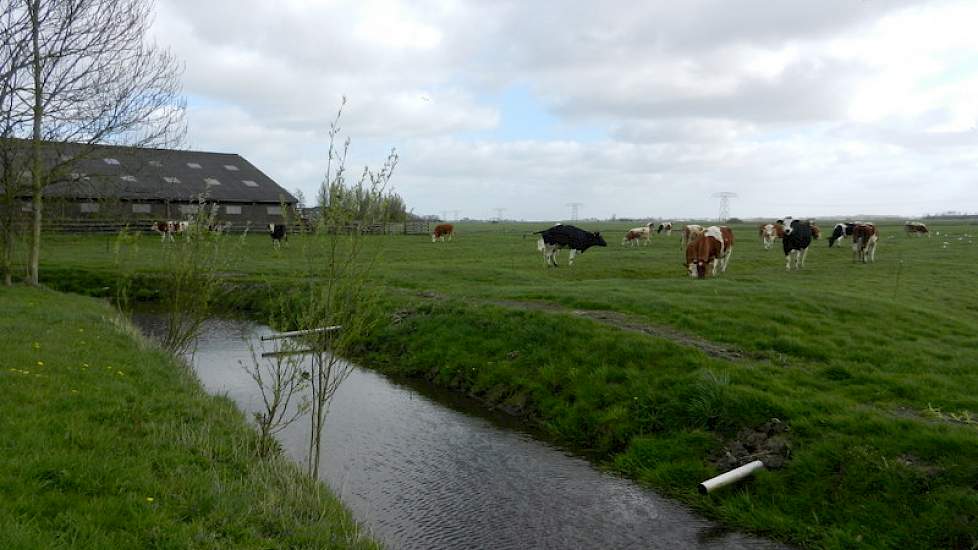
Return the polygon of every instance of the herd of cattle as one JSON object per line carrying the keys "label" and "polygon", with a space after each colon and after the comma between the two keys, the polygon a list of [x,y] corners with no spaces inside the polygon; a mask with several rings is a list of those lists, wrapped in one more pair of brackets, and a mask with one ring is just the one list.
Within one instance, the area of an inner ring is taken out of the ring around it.
{"label": "herd of cattle", "polygon": [[[167,241],[174,242],[174,235],[184,235],[189,238],[193,227],[189,221],[183,221],[170,220],[166,221],[153,222],[150,229],[161,235],[161,241],[165,242]],[[268,224],[268,232],[272,239],[273,245],[277,247],[281,245],[282,241],[287,241],[287,226],[284,224]],[[220,234],[230,229],[231,225],[229,222],[224,224],[209,224],[201,230],[213,234]]]}
{"label": "herd of cattle", "polygon": [[[700,278],[725,272],[729,263],[734,244],[734,234],[728,226],[703,226],[691,224],[682,228],[681,249],[684,256],[684,265],[691,277]],[[813,221],[787,218],[773,223],[759,225],[758,231],[762,246],[769,250],[777,239],[782,240],[786,270],[799,269],[805,266],[808,250],[813,240],[821,238],[821,230]],[[570,249],[569,265],[573,265],[575,256],[594,246],[608,246],[599,232],[589,232],[574,226],[557,223],[553,227],[533,233],[539,235],[538,248],[543,253],[546,266],[558,267],[557,254],[560,249]],[[835,225],[828,239],[831,248],[844,238],[852,238],[853,261],[874,262],[879,235],[876,225],[870,222],[848,222]],[[650,244],[654,223],[627,230],[622,240],[622,246],[637,246]],[[907,236],[930,236],[925,224],[907,221],[904,226]],[[672,231],[672,223],[659,224],[655,232],[669,236]]]}

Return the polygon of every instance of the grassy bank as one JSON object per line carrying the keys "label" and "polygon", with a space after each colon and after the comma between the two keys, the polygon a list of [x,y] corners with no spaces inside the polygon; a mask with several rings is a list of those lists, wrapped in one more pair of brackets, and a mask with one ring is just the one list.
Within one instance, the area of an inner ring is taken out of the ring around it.
{"label": "grassy bank", "polygon": [[169,356],[153,348],[117,318],[110,306],[85,297],[27,288],[0,288],[0,491],[0,548],[371,548],[376,545],[363,537],[349,515],[324,487],[307,479],[287,459],[258,460],[253,456],[254,435],[231,401],[206,395],[189,372]]}
{"label": "grassy bank", "polygon": [[[978,257],[974,225],[935,225],[933,239],[907,239],[898,226],[883,227],[876,265],[853,265],[848,247],[829,250],[824,240],[815,243],[804,272],[785,273],[781,252],[761,250],[754,227],[740,226],[729,272],[717,280],[693,281],[684,276],[677,237],[654,236],[651,247],[623,248],[617,244],[626,224],[604,224],[610,247],[587,251],[573,268],[545,269],[530,232],[542,225],[485,225],[459,226],[456,242],[434,244],[422,237],[373,238],[379,260],[373,273],[395,316],[362,347],[362,358],[371,366],[430,380],[533,419],[561,441],[590,451],[599,461],[681,499],[726,524],[809,547],[974,548],[978,543],[978,337],[978,295],[972,280]],[[747,446],[750,432],[773,418],[790,428],[781,438],[785,464],[737,487],[704,498],[695,493],[695,484],[718,471],[724,451]],[[259,287],[286,289],[303,263],[300,237],[281,251],[272,251],[266,237],[253,236],[228,280],[248,290],[250,304],[261,302]],[[99,238],[60,236],[51,240],[45,265],[67,281],[97,273],[111,281],[112,261]],[[159,243],[145,243],[140,269],[148,276],[159,269]]]}

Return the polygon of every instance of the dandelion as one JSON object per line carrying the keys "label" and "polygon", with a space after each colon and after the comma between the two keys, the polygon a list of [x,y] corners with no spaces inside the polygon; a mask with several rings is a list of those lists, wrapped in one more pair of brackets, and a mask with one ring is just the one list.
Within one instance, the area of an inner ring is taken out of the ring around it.
{"label": "dandelion", "polygon": [[86,363],[82,363],[82,367],[84,368],[88,368],[90,366]]}
{"label": "dandelion", "polygon": [[152,497],[146,497],[146,501],[150,503],[154,502],[154,498]]}
{"label": "dandelion", "polygon": [[39,350],[40,348],[40,344],[37,342],[33,342],[32,347],[34,348],[32,349]]}
{"label": "dandelion", "polygon": [[41,367],[45,366],[44,365],[43,361],[37,361],[37,366]]}
{"label": "dandelion", "polygon": [[70,391],[73,393],[78,393],[80,392],[76,389],[72,388]]}

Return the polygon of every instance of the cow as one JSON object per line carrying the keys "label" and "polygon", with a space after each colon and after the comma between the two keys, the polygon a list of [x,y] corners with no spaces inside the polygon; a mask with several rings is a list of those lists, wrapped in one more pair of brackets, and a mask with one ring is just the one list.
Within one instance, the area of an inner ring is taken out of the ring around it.
{"label": "cow", "polygon": [[631,229],[627,232],[622,241],[622,247],[626,244],[636,245],[641,244],[647,245],[650,244],[653,223],[650,222],[644,226]]}
{"label": "cow", "polygon": [[832,232],[829,237],[828,242],[830,248],[834,246],[839,240],[844,239],[851,236],[855,225],[863,222],[845,222],[843,223],[839,223],[835,225]]}
{"label": "cow", "polygon": [[914,236],[918,236],[925,235],[930,238],[929,230],[926,225],[920,222],[916,222],[906,221],[904,227],[907,237]]}
{"label": "cow", "polygon": [[817,239],[816,240],[820,239],[821,233],[819,226],[817,226],[814,222],[815,221],[809,221],[810,225],[813,239]]}
{"label": "cow", "polygon": [[811,222],[807,221],[795,220],[788,218],[784,220],[784,236],[782,240],[784,253],[786,260],[786,270],[791,271],[792,258],[794,257],[796,270],[804,267],[807,256],[808,249],[812,240]]}
{"label": "cow", "polygon": [[867,263],[867,259],[872,262],[875,262],[875,253],[879,237],[878,231],[875,225],[870,222],[865,224],[855,224],[852,235],[853,241],[852,250],[853,248],[853,262],[857,261],[857,259],[863,263]]}
{"label": "cow", "polygon": [[432,242],[436,242],[439,238],[443,243],[446,237],[450,240],[452,240],[454,235],[454,228],[453,224],[445,224],[440,224],[436,225],[432,234]]}
{"label": "cow", "polygon": [[660,233],[665,233],[665,236],[670,236],[672,229],[672,222],[666,222],[664,223],[660,223],[657,228],[656,232],[662,234]]}
{"label": "cow", "polygon": [[161,235],[161,242],[169,241],[174,242],[174,234],[181,234],[188,230],[189,222],[183,221],[168,220],[164,222],[154,222],[151,226],[152,229]]}
{"label": "cow", "polygon": [[287,232],[287,226],[284,224],[280,224],[268,223],[268,230],[275,248],[279,248],[284,240],[286,243],[288,239]]}
{"label": "cow", "polygon": [[569,265],[573,265],[573,260],[577,253],[583,254],[587,249],[593,246],[608,246],[599,232],[588,232],[571,225],[556,224],[552,227],[541,231],[533,232],[540,235],[538,242],[538,250],[544,253],[545,265],[558,267],[556,256],[559,249],[570,248]]}
{"label": "cow", "polygon": [[783,227],[776,224],[761,224],[759,227],[759,235],[762,245],[765,250],[771,249],[776,238],[783,235]]}
{"label": "cow", "polygon": [[691,277],[701,279],[706,277],[706,270],[708,265],[712,264],[711,273],[715,277],[719,266],[720,272],[725,272],[731,255],[734,242],[734,237],[730,228],[726,226],[710,226],[703,232],[701,236],[688,244],[686,250],[685,265]]}
{"label": "cow", "polygon": [[694,224],[688,224],[690,225],[685,225],[682,231],[681,244],[681,250],[685,253],[689,243],[693,242],[703,234],[704,230],[702,226]]}

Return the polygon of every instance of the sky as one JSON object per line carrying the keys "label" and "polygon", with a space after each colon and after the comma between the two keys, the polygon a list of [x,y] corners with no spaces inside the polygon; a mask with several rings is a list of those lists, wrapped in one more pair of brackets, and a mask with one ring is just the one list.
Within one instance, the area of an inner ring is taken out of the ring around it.
{"label": "sky", "polygon": [[358,0],[158,0],[151,38],[185,62],[183,84],[188,106],[187,148],[241,154],[287,189],[314,198],[326,170],[329,127],[345,96],[339,136],[351,140],[347,170],[379,169],[393,147],[400,157],[391,184],[415,213],[486,219],[501,213],[505,219],[570,220],[574,202],[581,218],[711,218],[719,212],[718,192],[732,192],[730,215],[765,218],[892,214],[909,218],[944,211],[978,212],[978,45],[974,37],[978,1],[839,0],[537,1],[418,0],[413,2]]}

